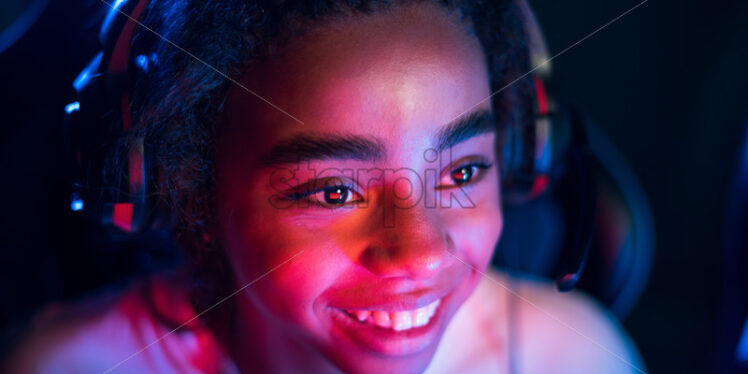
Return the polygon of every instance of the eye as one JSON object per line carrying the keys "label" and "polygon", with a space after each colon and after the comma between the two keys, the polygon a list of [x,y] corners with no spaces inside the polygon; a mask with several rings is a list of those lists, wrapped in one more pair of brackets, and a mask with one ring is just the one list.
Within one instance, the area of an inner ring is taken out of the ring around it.
{"label": "eye", "polygon": [[483,171],[493,166],[492,164],[485,161],[473,161],[459,166],[448,173],[443,175],[437,188],[444,188],[457,187],[477,182],[482,175]]}
{"label": "eye", "polygon": [[304,201],[320,207],[334,208],[352,204],[363,200],[362,195],[355,191],[355,187],[338,179],[329,179],[325,180],[317,180],[295,188],[293,192],[287,195],[286,199],[291,200]]}
{"label": "eye", "polygon": [[455,184],[460,185],[469,182],[476,170],[476,166],[464,166],[456,170],[452,171],[451,177]]}

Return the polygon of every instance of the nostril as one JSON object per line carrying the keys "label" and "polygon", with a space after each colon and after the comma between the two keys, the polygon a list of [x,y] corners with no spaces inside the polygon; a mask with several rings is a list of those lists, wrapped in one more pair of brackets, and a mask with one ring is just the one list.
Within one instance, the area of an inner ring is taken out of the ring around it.
{"label": "nostril", "polygon": [[379,275],[384,275],[387,271],[387,266],[392,260],[392,251],[380,246],[369,246],[360,254],[360,263],[372,272]]}
{"label": "nostril", "polygon": [[455,248],[455,244],[451,236],[449,233],[445,233],[445,240],[446,248],[450,253],[454,253]]}

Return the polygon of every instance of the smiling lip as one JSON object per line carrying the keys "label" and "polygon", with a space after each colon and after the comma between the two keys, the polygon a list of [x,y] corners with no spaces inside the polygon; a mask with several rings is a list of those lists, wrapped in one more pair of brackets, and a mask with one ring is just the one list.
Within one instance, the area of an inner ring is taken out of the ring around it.
{"label": "smiling lip", "polygon": [[[409,295],[394,296],[388,299],[395,301],[352,308],[341,308],[335,307],[329,308],[336,332],[343,335],[361,347],[388,356],[401,356],[417,353],[431,346],[438,338],[443,328],[449,304],[453,290],[449,290],[448,294],[433,294],[413,296]],[[423,316],[416,326],[413,319],[403,322],[401,316],[406,314],[414,316],[419,312],[428,312],[428,308],[433,310],[424,323]],[[397,321],[392,320],[388,323],[374,320],[375,315],[380,319],[382,315],[397,316]],[[370,312],[362,322],[361,318],[366,312]]]}
{"label": "smiling lip", "polygon": [[360,322],[375,325],[384,328],[391,328],[396,331],[402,331],[420,327],[428,324],[431,318],[435,313],[440,304],[441,298],[427,305],[414,310],[409,310],[390,312],[379,310],[347,310],[346,313],[353,318]]}
{"label": "smiling lip", "polygon": [[432,303],[444,296],[447,292],[416,292],[407,294],[397,294],[381,298],[388,301],[381,302],[357,303],[354,305],[332,305],[334,308],[346,310],[371,310],[369,311],[379,310],[389,312],[393,312],[413,310],[417,309]]}
{"label": "smiling lip", "polygon": [[328,307],[344,310],[368,310],[372,311],[377,310],[392,312],[411,310],[415,310],[430,304],[450,293],[462,283],[462,278],[456,278],[450,281],[427,285],[421,283],[419,288],[411,287],[412,282],[407,280],[392,280],[385,283],[377,283],[376,287],[369,287],[365,289],[357,289],[340,294],[328,303]]}

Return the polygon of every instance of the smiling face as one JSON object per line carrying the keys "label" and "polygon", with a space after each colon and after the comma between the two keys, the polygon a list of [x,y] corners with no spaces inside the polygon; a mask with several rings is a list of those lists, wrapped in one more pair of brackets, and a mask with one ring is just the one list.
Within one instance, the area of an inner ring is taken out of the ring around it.
{"label": "smiling face", "polygon": [[[292,361],[315,361],[299,357],[315,351],[346,372],[419,372],[428,365],[448,322],[473,289],[481,275],[468,265],[484,271],[502,230],[498,170],[494,148],[495,136],[489,97],[489,78],[481,45],[441,8],[421,5],[328,26],[288,46],[282,55],[250,66],[240,83],[300,120],[302,124],[236,86],[230,92],[225,105],[226,122],[217,155],[218,212],[221,240],[226,247],[238,288],[263,276],[238,295],[238,330],[235,344],[257,344],[269,366],[277,368]],[[235,357],[243,348],[234,348]]]}

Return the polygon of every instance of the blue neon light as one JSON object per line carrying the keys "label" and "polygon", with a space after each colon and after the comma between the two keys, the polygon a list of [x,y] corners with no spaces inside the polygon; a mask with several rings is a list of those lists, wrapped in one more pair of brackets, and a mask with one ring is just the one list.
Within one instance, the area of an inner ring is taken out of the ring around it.
{"label": "blue neon light", "polygon": [[76,102],[71,103],[66,105],[65,108],[65,112],[68,114],[79,110],[80,108],[80,103],[76,101]]}
{"label": "blue neon light", "polygon": [[741,337],[736,350],[736,357],[739,362],[748,362],[748,318],[745,323]]}
{"label": "blue neon light", "polygon": [[148,70],[148,58],[144,55],[141,54],[136,57],[135,62],[138,67],[144,72]]}
{"label": "blue neon light", "polygon": [[94,57],[94,58],[83,70],[75,79],[73,83],[73,87],[79,92],[85,87],[90,80],[98,69],[100,63],[103,56],[103,52],[101,52]]}
{"label": "blue neon light", "polygon": [[80,211],[82,210],[84,205],[83,201],[79,199],[76,199],[72,201],[70,206],[72,211]]}

